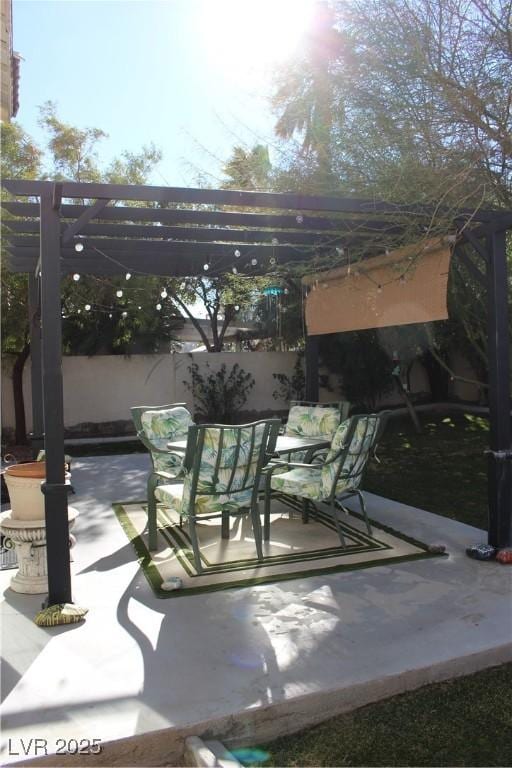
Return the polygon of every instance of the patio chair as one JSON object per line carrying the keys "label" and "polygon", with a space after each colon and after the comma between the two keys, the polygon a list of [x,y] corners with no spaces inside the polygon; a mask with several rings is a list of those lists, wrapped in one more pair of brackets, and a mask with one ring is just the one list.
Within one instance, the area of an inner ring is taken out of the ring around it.
{"label": "patio chair", "polygon": [[258,560],[262,560],[262,541],[261,524],[258,505],[258,492],[263,468],[274,451],[280,423],[278,419],[271,419],[238,426],[212,425],[198,425],[189,427],[186,453],[183,463],[184,483],[158,485],[154,491],[155,498],[167,507],[177,513],[188,522],[196,570],[200,574],[203,570],[196,526],[199,521],[221,518],[221,537],[229,540],[229,516],[250,513]]}
{"label": "patio chair", "polygon": [[[301,500],[302,508],[303,522],[308,523],[309,506],[311,502],[328,511],[334,520],[342,546],[346,546],[339,519],[339,510],[350,513],[343,503],[352,496],[357,496],[369,536],[373,533],[368,518],[364,499],[360,487],[369,458],[375,453],[376,445],[382,434],[387,412],[380,414],[356,415],[345,421],[339,426],[334,436],[329,450],[324,460],[318,463],[310,464],[287,462],[288,469],[280,474],[271,474],[269,485],[272,490]],[[267,486],[265,501],[264,538],[268,541],[270,532],[270,493]]]}
{"label": "patio chair", "polygon": [[156,549],[157,542],[156,506],[154,496],[154,490],[160,483],[174,481],[180,476],[183,460],[183,454],[168,450],[167,443],[174,439],[182,439],[187,437],[189,427],[194,424],[192,417],[183,402],[160,406],[139,406],[131,408],[131,413],[137,432],[137,436],[149,451],[152,465],[152,470],[147,481],[149,548]]}
{"label": "patio chair", "polygon": [[[315,437],[322,438],[331,441],[338,427],[348,416],[351,404],[347,401],[324,403],[308,401],[291,401],[288,419],[284,429],[284,435],[300,437]],[[309,463],[313,456],[307,451],[297,451],[287,456],[290,460]]]}

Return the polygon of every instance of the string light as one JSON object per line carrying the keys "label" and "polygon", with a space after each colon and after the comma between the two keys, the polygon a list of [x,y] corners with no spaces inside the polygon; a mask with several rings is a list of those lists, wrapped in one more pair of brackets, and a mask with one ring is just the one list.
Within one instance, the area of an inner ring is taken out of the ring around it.
{"label": "string light", "polygon": [[109,313],[108,317],[109,315],[109,318],[112,318],[112,313]]}
{"label": "string light", "polygon": [[80,275],[79,273],[75,273],[74,275],[73,273],[73,279],[76,283],[77,282],[80,280]]}
{"label": "string light", "polygon": [[272,246],[277,246],[279,244],[279,240],[275,237],[273,237],[271,243],[272,241]]}
{"label": "string light", "polygon": [[76,252],[81,252],[84,250],[84,246],[83,243],[79,242],[76,242],[74,246]]}
{"label": "string light", "polygon": [[387,257],[390,253],[389,248],[386,248],[385,250],[385,254]]}
{"label": "string light", "polygon": [[251,264],[252,266],[256,266],[258,264],[258,260],[256,258],[252,258],[251,260]]}
{"label": "string light", "polygon": [[168,297],[168,294],[165,288],[161,291],[160,295],[162,299],[164,299]]}
{"label": "string light", "polygon": [[90,304],[86,304],[85,306],[85,310],[88,311],[92,310],[91,309],[91,305]]}
{"label": "string light", "polygon": [[377,293],[382,293],[382,286],[379,284],[377,287]]}
{"label": "string light", "polygon": [[344,248],[340,247],[336,247],[336,251],[339,256],[343,256],[344,254]]}
{"label": "string light", "polygon": [[234,275],[238,274],[238,271],[236,267],[234,267],[232,268],[232,272]]}
{"label": "string light", "polygon": [[273,266],[276,264],[276,260],[275,257],[271,257],[269,260],[270,265]]}
{"label": "string light", "polygon": [[125,276],[125,278],[127,281],[131,279],[132,276],[131,273],[127,272]]}
{"label": "string light", "polygon": [[241,254],[240,250],[238,249],[237,248],[234,252],[235,258],[240,258]]}
{"label": "string light", "polygon": [[125,318],[128,316],[128,312],[127,311],[123,311],[122,313],[122,317]]}
{"label": "string light", "polygon": [[304,219],[303,220],[303,216],[299,214],[299,215],[296,216],[296,222],[300,224],[302,224]]}
{"label": "string light", "polygon": [[140,306],[138,306],[138,310],[141,310],[143,308]]}
{"label": "string light", "polygon": [[123,296],[123,291],[120,289],[116,291],[116,295],[119,299],[120,298]]}
{"label": "string light", "polygon": [[159,303],[157,303],[156,306],[157,311],[161,311],[162,307],[163,306]]}
{"label": "string light", "polygon": [[235,305],[234,309],[238,312],[240,310],[240,306],[239,305]]}

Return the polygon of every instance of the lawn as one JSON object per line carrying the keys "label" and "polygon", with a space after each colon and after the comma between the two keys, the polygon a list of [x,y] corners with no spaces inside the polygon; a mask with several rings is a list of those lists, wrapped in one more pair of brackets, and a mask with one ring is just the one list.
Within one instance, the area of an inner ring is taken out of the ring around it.
{"label": "lawn", "polygon": [[365,478],[364,489],[383,496],[482,528],[487,529],[487,483],[485,450],[488,446],[489,423],[486,418],[466,413],[453,412],[449,414],[421,414],[423,434],[417,434],[409,417],[392,417],[389,421],[378,451],[381,464],[372,463]]}
{"label": "lawn", "polygon": [[[271,766],[510,766],[512,754],[512,663],[449,682],[431,685],[359,709],[332,719],[301,733],[283,738],[260,747],[254,754],[260,765]],[[245,764],[255,764],[247,751],[243,756]]]}

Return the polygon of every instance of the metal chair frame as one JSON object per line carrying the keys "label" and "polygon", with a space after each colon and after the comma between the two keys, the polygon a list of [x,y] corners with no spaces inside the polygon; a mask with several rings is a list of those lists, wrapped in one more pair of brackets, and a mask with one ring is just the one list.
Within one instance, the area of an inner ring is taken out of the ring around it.
{"label": "metal chair frame", "polygon": [[[359,487],[337,493],[336,488],[344,469],[348,456],[353,457],[353,462],[347,474],[343,474],[343,480],[347,480],[349,485],[352,478],[358,478],[358,487],[361,483],[370,456],[374,456],[378,441],[382,435],[389,411],[379,413],[360,415],[356,415],[351,417],[344,443],[334,456],[321,462],[313,464],[286,462],[288,468],[320,469],[339,460],[339,467],[333,479],[330,494],[326,499],[319,501],[313,501],[307,498],[301,497],[303,523],[308,523],[310,503],[326,509],[333,518],[342,546],[346,548],[346,543],[340,524],[338,516],[338,508],[350,515],[350,511],[341,503],[354,496],[357,496],[368,534],[372,536],[372,530],[368,517],[364,497]],[[268,473],[265,497],[264,532],[264,541],[270,540],[270,512],[271,478],[272,468]],[[361,448],[357,451],[351,452],[350,448],[360,419],[367,419],[364,433],[361,439]],[[370,446],[363,451],[364,443],[369,430],[371,420],[378,420]],[[274,468],[282,467],[284,462],[272,462]]]}
{"label": "metal chair frame", "polygon": [[[189,427],[187,445],[183,462],[183,473],[190,473],[191,479],[189,506],[185,516],[188,522],[196,569],[199,574],[203,571],[197,534],[195,526],[197,521],[221,518],[221,537],[229,540],[229,517],[250,513],[254,535],[258,561],[263,559],[261,522],[259,513],[258,500],[259,487],[263,469],[274,453],[280,423],[279,419],[268,419],[242,425],[200,424]],[[212,481],[214,487],[217,482],[222,457],[223,433],[227,430],[238,430],[234,464],[229,482],[222,491],[216,490],[207,493],[202,489],[197,491],[200,474],[205,435],[207,429],[219,429],[220,435]],[[231,495],[252,489],[251,500],[247,505],[237,510],[225,510],[197,515],[195,513],[195,495],[208,496]],[[251,452],[242,486],[235,488],[235,476],[240,448],[242,430],[251,429]],[[256,429],[261,423],[265,425],[260,446],[255,446]],[[256,467],[253,480],[249,479],[250,466],[257,451]]]}
{"label": "metal chair frame", "polygon": [[130,409],[138,438],[149,451],[152,468],[147,481],[148,525],[148,534],[149,540],[148,545],[150,550],[156,550],[157,546],[157,516],[156,503],[154,495],[155,489],[163,482],[172,482],[178,479],[171,474],[155,468],[154,458],[153,454],[170,455],[176,455],[176,452],[158,448],[146,436],[142,423],[142,417],[145,412],[150,411],[163,411],[178,407],[186,407],[186,403],[182,402],[159,406],[135,406]]}

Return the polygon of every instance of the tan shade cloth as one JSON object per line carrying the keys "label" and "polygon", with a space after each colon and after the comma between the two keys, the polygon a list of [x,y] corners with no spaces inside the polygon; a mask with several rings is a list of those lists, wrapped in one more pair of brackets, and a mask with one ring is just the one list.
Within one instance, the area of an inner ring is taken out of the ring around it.
{"label": "tan shade cloth", "polygon": [[451,252],[451,247],[438,238],[396,250],[389,254],[358,262],[350,268],[345,267],[305,278],[303,282],[311,286],[306,301],[306,321],[308,334],[313,335],[434,321],[448,318],[447,305],[447,285]]}

